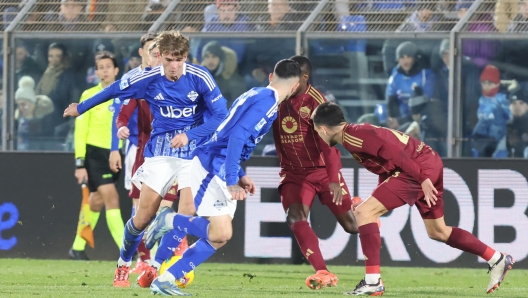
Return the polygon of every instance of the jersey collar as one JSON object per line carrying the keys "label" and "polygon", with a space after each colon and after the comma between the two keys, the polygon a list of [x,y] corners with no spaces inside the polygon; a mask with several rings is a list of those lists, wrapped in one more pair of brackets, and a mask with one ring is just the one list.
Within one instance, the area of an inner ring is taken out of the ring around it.
{"label": "jersey collar", "polygon": [[265,88],[272,89],[270,90],[274,91],[275,99],[277,103],[279,102],[279,98],[278,91],[274,88],[269,85]]}

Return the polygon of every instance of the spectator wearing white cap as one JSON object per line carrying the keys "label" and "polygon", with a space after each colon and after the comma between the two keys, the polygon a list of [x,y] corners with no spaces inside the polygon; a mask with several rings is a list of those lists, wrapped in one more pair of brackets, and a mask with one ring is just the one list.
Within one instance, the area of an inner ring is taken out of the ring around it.
{"label": "spectator wearing white cap", "polygon": [[46,131],[45,124],[41,120],[47,115],[51,114],[54,109],[53,103],[50,98],[44,95],[36,95],[34,90],[35,84],[34,80],[29,76],[23,76],[18,83],[18,89],[16,90],[15,97],[17,108],[15,113],[15,117],[18,121],[17,138],[17,150],[25,151],[32,150],[40,150],[39,137],[42,137],[44,132]]}

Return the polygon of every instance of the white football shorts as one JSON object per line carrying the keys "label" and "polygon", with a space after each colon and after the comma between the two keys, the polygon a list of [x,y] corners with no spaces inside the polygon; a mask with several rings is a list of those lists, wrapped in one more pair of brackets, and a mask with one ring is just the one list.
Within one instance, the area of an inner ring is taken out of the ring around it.
{"label": "white football shorts", "polygon": [[132,179],[132,183],[141,190],[141,184],[144,183],[155,191],[163,198],[172,186],[175,181],[178,181],[178,190],[189,187],[189,169],[192,161],[175,157],[159,156],[146,158],[142,166],[138,168]]}
{"label": "white football shorts", "polygon": [[198,157],[194,157],[190,166],[190,170],[188,175],[189,179],[189,183],[197,210],[197,214],[200,216],[207,217],[224,215],[228,214],[233,218],[236,210],[237,201],[231,199],[231,195],[227,189],[226,182],[217,176],[207,171],[202,165]]}

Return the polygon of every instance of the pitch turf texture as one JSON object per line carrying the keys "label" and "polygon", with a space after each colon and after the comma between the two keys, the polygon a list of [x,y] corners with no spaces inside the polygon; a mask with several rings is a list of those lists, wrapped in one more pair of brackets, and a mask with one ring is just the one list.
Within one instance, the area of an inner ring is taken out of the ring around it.
{"label": "pitch turf texture", "polygon": [[[116,262],[88,261],[64,261],[13,259],[0,259],[0,297],[153,297],[148,289],[139,288],[135,283],[136,274],[130,276],[132,287],[124,289],[111,287]],[[306,277],[313,273],[311,267],[304,265],[271,265],[225,264],[205,263],[197,269],[194,283],[186,291],[197,297],[344,297],[343,292],[352,290],[363,274],[363,267],[331,266],[331,270],[339,276],[339,283],[337,287],[313,291],[307,288],[304,283]],[[485,268],[480,269],[405,268],[383,267],[382,271],[387,289],[384,296],[393,297],[528,297],[528,270],[511,270],[499,290],[489,296],[484,292],[489,279]]]}

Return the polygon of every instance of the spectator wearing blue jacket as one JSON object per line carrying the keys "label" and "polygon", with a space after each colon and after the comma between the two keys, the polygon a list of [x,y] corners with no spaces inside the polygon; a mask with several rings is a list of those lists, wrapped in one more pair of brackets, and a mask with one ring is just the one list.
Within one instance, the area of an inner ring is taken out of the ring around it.
{"label": "spectator wearing blue jacket", "polygon": [[408,104],[409,100],[413,95],[413,92],[416,87],[420,87],[428,98],[432,98],[435,82],[435,74],[429,69],[423,68],[417,54],[418,50],[415,44],[411,42],[404,42],[397,47],[396,53],[396,57],[398,64],[393,70],[388,82],[386,92],[386,96],[388,104],[388,114],[387,127],[397,130],[400,126],[412,121]]}
{"label": "spectator wearing blue jacket", "polygon": [[[245,15],[239,13],[240,5],[237,0],[216,0],[216,14],[205,25],[202,31],[205,32],[244,32],[253,31],[253,27],[249,22],[249,18]],[[246,45],[243,39],[214,39],[222,46],[227,47],[235,51],[237,55],[237,63],[239,63],[243,60],[246,50]],[[202,61],[201,53],[204,45],[213,40],[211,39],[202,39],[198,51],[198,61]]]}
{"label": "spectator wearing blue jacket", "polygon": [[478,121],[473,131],[473,141],[474,155],[477,157],[491,157],[495,151],[499,142],[506,136],[506,126],[512,115],[509,107],[510,103],[507,94],[499,92],[500,86],[500,72],[495,66],[487,65],[482,72],[480,79],[482,90],[482,95],[479,100],[479,107],[477,111]]}

